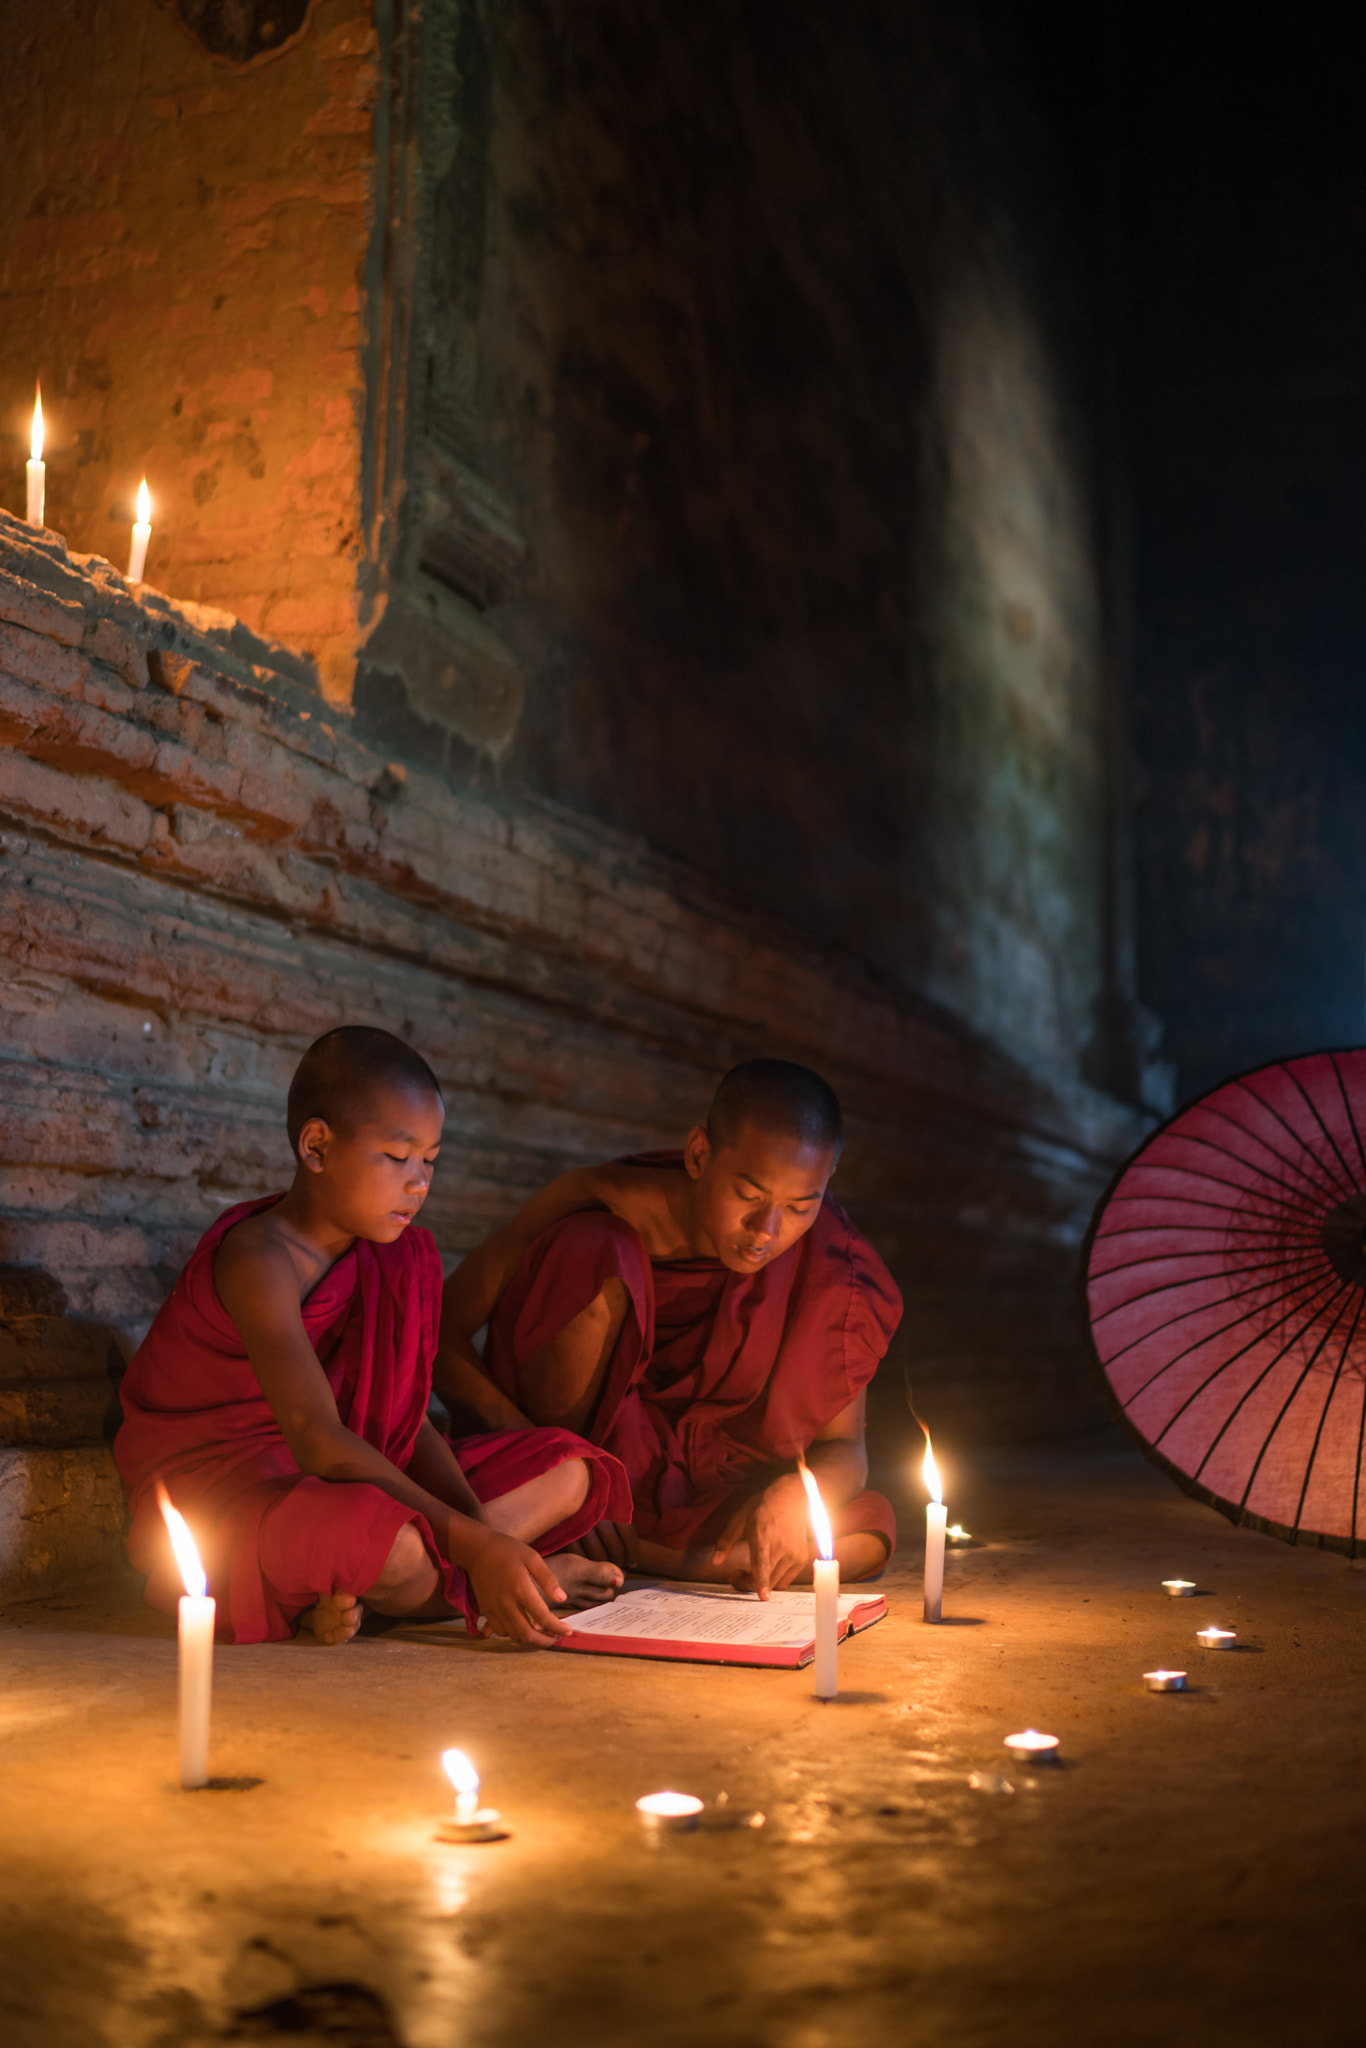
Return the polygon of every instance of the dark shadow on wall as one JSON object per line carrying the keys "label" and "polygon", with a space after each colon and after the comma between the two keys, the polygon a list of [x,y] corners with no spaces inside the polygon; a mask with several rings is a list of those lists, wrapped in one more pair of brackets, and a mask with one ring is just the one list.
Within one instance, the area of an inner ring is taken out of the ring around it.
{"label": "dark shadow on wall", "polygon": [[1244,10],[1237,23],[1166,4],[1123,9],[1128,43],[1130,379],[1136,522],[1138,815],[1142,978],[1145,997],[1165,1018],[1184,1096],[1275,1056],[1361,1041],[1366,1030],[1366,609],[1366,306],[1358,71],[1345,17],[1278,4]]}
{"label": "dark shadow on wall", "polygon": [[551,797],[685,861],[755,910],[845,951],[900,989],[931,997],[1006,1049],[1047,1072],[1096,1074],[1096,1018],[1109,1016],[1104,930],[1109,812],[1104,669],[1094,547],[1093,338],[1078,187],[1042,79],[1056,52],[1029,6],[867,0],[849,14],[810,0],[737,9],[625,3],[504,9],[434,2],[424,18],[422,140],[431,200],[420,217],[405,508],[389,600],[356,681],[360,726],[400,755],[477,784]]}

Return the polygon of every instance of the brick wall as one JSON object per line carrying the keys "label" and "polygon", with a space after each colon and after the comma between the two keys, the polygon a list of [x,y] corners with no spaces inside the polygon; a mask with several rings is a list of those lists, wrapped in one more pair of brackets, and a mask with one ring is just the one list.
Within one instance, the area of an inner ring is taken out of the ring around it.
{"label": "brick wall", "polygon": [[366,0],[315,0],[307,34],[283,61],[240,72],[214,62],[169,12],[146,1],[71,0],[7,24],[7,59],[18,85],[6,105],[6,233],[0,246],[1,503],[20,508],[34,379],[41,376],[48,427],[48,522],[80,545],[125,561],[135,491],[145,471],[156,501],[148,575],[155,586],[229,606],[254,628],[308,648],[333,696],[347,694],[355,659],[362,391],[360,277],[370,230],[375,34]]}
{"label": "brick wall", "polygon": [[472,795],[368,750],[329,708],[310,664],[222,613],[131,592],[108,566],[0,514],[0,1442],[0,1588],[20,1591],[116,1555],[119,1499],[105,1442],[118,1360],[144,1327],[197,1235],[227,1203],[279,1186],[289,1173],[282,1104],[292,1065],[311,1038],[341,1021],[374,1021],[408,1036],[433,1063],[448,1097],[448,1142],[426,1217],[453,1258],[562,1165],[678,1138],[728,1063],[760,1047],[811,1060],[832,1075],[848,1106],[851,1138],[838,1185],[911,1290],[908,1339],[921,1404],[958,1427],[999,1434],[1048,1426],[1077,1394],[1077,1345],[1067,1317],[1067,1266],[1098,1186],[1136,1133],[1132,1117],[1083,1087],[1048,1087],[926,1005],[887,994],[852,964],[786,937],[634,841],[548,804]]}

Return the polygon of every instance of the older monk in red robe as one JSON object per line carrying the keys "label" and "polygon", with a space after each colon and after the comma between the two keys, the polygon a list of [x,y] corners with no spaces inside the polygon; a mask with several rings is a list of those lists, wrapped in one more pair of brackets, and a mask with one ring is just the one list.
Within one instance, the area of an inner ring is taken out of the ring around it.
{"label": "older monk in red robe", "polygon": [[[900,1318],[901,1298],[882,1261],[826,1190],[843,1142],[839,1102],[821,1076],[787,1061],[759,1058],[732,1069],[680,1154],[643,1155],[561,1177],[533,1200],[509,1226],[468,1258],[447,1283],[435,1384],[452,1407],[499,1429],[537,1423],[580,1432],[624,1463],[634,1491],[631,1525],[605,1522],[582,1545],[588,1554],[665,1576],[730,1582],[766,1594],[809,1575],[813,1551],[799,1461],[805,1456],[832,1514],[843,1577],[852,1580],[880,1570],[895,1544],[895,1520],[888,1501],[866,1489],[865,1392]],[[469,1339],[487,1318],[488,1344],[481,1364]]]}

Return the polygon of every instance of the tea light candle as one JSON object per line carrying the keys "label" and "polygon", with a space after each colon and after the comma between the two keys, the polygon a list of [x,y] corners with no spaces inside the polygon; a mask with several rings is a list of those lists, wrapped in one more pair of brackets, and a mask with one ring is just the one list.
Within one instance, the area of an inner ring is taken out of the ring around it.
{"label": "tea light candle", "polygon": [[1236,1631],[1213,1626],[1197,1632],[1197,1639],[1204,1648],[1214,1650],[1226,1650],[1232,1647],[1237,1639]]}
{"label": "tea light candle", "polygon": [[1150,1692],[1170,1692],[1187,1690],[1187,1674],[1182,1671],[1160,1669],[1142,1674],[1145,1686]]}
{"label": "tea light candle", "polygon": [[26,466],[27,501],[26,518],[28,523],[37,527],[44,526],[45,496],[45,465],[43,461],[44,431],[40,386],[37,386],[31,434],[31,457]]}
{"label": "tea light candle", "polygon": [[510,1833],[497,1809],[479,1807],[480,1776],[466,1754],[457,1748],[442,1752],[441,1761],[455,1791],[454,1819],[441,1824],[437,1831],[437,1840],[458,1843],[475,1843],[506,1839]]}
{"label": "tea light candle", "polygon": [[1196,1591],[1196,1583],[1182,1578],[1161,1581],[1163,1590],[1172,1598],[1183,1598],[1192,1597]]}
{"label": "tea light candle", "polygon": [[704,1809],[704,1802],[696,1797],[671,1791],[663,1791],[639,1798],[635,1803],[635,1810],[642,1825],[651,1833],[688,1831],[695,1828]]}
{"label": "tea light candle", "polygon": [[971,1533],[956,1523],[948,1526],[946,1534],[949,1545],[957,1545],[967,1543],[972,1541]]}
{"label": "tea light candle", "polygon": [[1013,1760],[1019,1763],[1050,1763],[1056,1760],[1060,1746],[1060,1739],[1054,1735],[1031,1729],[1006,1736],[1004,1744]]}
{"label": "tea light candle", "polygon": [[136,508],[136,521],[133,526],[127,582],[135,585],[143,582],[148,545],[151,531],[150,517],[151,503],[145,476],[139,486]]}

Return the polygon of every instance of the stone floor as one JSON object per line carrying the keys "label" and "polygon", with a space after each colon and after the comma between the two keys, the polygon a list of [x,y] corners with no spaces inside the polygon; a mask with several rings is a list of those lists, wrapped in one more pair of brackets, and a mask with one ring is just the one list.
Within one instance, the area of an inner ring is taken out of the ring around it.
{"label": "stone floor", "polygon": [[[425,2048],[647,2043],[653,2048],[817,2048],[846,2043],[958,2048],[1186,2042],[1358,2048],[1365,2039],[1360,1962],[1366,1887],[1366,1577],[1341,1559],[1232,1529],[1118,1445],[959,1464],[949,1504],[985,1543],[950,1559],[944,1628],[920,1623],[913,1547],[889,1575],[892,1616],[842,1652],[840,1700],[818,1705],[805,1675],[571,1657],[468,1643],[453,1630],[404,1631],[329,1652],[296,1644],[218,1652],[213,1769],[249,1786],[184,1795],[174,1784],[175,1651],[169,1625],[139,1607],[127,1588],[11,1610],[0,1647],[1,2039],[12,2048],[141,2048],[274,2039]],[[455,1742],[471,1750],[516,1836],[482,1849],[438,1846],[432,1830],[449,1805],[437,1752]],[[634,1797],[667,1784],[715,1800],[705,1832],[651,1846],[633,1820]],[[1002,1735],[1031,1722],[1063,1737],[1064,1767],[1030,1777],[1003,1764]],[[1187,1696],[1149,1696],[1139,1674],[1160,1662],[1190,1669]],[[1239,1628],[1239,1650],[1215,1657],[1195,1645],[1195,1628],[1217,1618]],[[1200,1599],[1168,1602],[1157,1582],[1178,1573],[1198,1580]],[[978,1771],[1006,1777],[1012,1792],[973,1789]],[[757,1808],[765,1827],[725,1824]]]}

